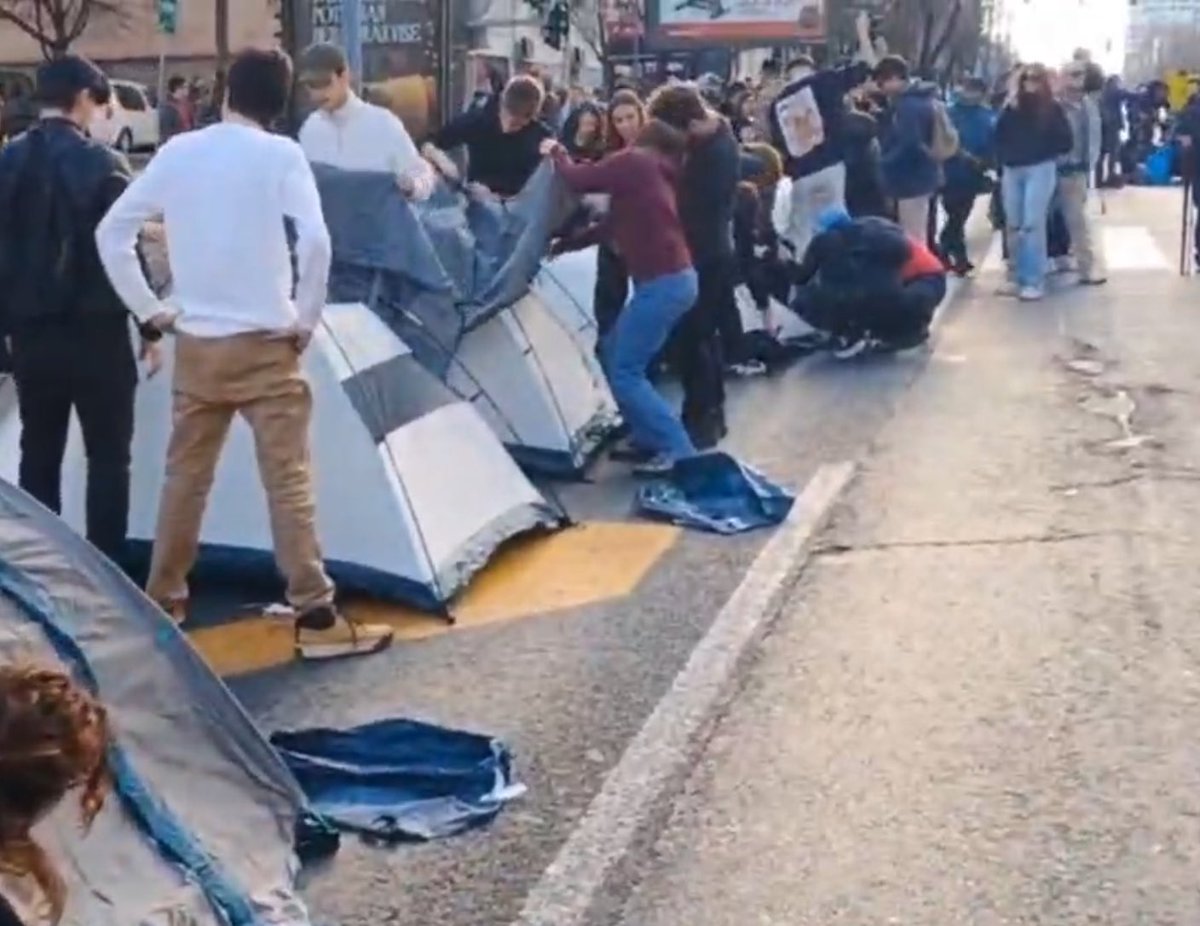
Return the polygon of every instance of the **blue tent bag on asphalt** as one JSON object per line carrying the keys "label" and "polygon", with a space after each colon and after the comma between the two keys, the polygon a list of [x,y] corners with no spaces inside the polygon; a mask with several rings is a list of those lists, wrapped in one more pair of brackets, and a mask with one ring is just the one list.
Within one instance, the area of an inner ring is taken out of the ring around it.
{"label": "blue tent bag on asphalt", "polygon": [[524,793],[524,788],[513,781],[510,752],[494,738],[403,719],[388,719],[345,730],[319,729],[275,733],[269,739],[297,780],[316,812],[340,828],[385,841],[430,840],[449,836],[492,822],[506,803]]}
{"label": "blue tent bag on asphalt", "polygon": [[1171,181],[1173,162],[1173,152],[1170,146],[1158,146],[1145,160],[1145,182],[1149,185],[1169,185]]}
{"label": "blue tent bag on asphalt", "polygon": [[648,483],[639,490],[637,500],[638,510],[650,517],[672,521],[681,526],[724,535],[732,535],[779,524],[788,516],[794,503],[794,496],[751,467],[741,463],[730,455],[720,452],[703,454],[677,461],[668,478]]}

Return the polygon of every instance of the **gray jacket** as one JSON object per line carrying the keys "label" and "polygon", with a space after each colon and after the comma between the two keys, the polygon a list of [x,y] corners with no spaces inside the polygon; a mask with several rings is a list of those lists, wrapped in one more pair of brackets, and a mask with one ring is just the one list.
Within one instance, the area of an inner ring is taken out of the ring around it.
{"label": "gray jacket", "polygon": [[1077,99],[1070,98],[1064,95],[1059,101],[1065,112],[1073,134],[1074,141],[1072,151],[1058,159],[1058,170],[1060,174],[1090,174],[1100,159],[1102,143],[1102,124],[1098,105],[1090,94]]}

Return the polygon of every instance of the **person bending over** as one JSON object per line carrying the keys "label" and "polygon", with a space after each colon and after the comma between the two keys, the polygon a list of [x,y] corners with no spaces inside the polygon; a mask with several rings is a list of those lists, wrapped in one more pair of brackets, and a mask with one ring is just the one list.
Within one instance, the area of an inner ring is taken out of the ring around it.
{"label": "person bending over", "polygon": [[920,241],[908,237],[897,223],[877,217],[852,218],[843,210],[830,208],[819,216],[819,230],[793,280],[799,287],[792,306],[810,324],[829,335],[838,357],[849,358],[870,350],[904,350],[925,342],[934,311],[945,292],[945,271],[939,259]]}
{"label": "person bending over", "polygon": [[545,91],[539,80],[527,75],[520,75],[510,80],[498,98],[494,98],[483,107],[469,109],[441,128],[423,148],[423,154],[444,174],[456,179],[457,170],[446,153],[460,147],[466,149],[468,159],[467,180],[469,190],[478,198],[513,197],[519,193],[541,162],[540,144],[554,135],[553,131],[538,118],[545,99]]}
{"label": "person bending over", "polygon": [[551,139],[543,144],[543,152],[551,157],[566,183],[577,193],[606,193],[612,198],[606,222],[597,228],[597,234],[606,234],[624,261],[635,288],[631,300],[619,315],[601,347],[602,362],[619,409],[630,430],[630,441],[645,457],[636,469],[644,475],[667,473],[677,460],[696,454],[696,449],[680,418],[649,381],[646,372],[675,326],[693,308],[698,292],[697,278],[676,204],[675,187],[686,146],[685,136],[662,122],[651,119],[642,130],[635,143],[595,164],[572,162],[564,147]]}

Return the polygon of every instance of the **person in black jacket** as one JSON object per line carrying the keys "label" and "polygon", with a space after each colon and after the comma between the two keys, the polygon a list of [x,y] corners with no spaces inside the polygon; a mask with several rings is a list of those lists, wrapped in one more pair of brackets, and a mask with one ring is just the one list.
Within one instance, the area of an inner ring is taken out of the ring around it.
{"label": "person in black jacket", "polygon": [[1012,91],[998,118],[995,137],[997,160],[1002,169],[1001,181],[1006,235],[1009,239],[1010,279],[1000,292],[1030,301],[1043,298],[1048,258],[1047,230],[1049,206],[1057,185],[1057,159],[1073,150],[1073,133],[1065,112],[1054,97],[1047,70],[1041,65],[1029,65],[1017,74]]}
{"label": "person in black jacket", "polygon": [[894,337],[905,335],[915,344],[923,340],[931,315],[911,319],[898,317],[904,308],[901,273],[911,256],[914,245],[898,224],[888,219],[871,216],[853,219],[839,207],[829,207],[817,217],[818,231],[806,252],[804,260],[793,270],[793,281],[797,287],[792,308],[813,327],[829,335],[837,356],[852,356],[885,334]]}
{"label": "person in black jacket", "polygon": [[[45,107],[40,122],[0,152],[0,328],[9,341],[22,428],[19,485],[53,512],[61,511],[61,473],[72,409],[79,418],[88,464],[86,518],[88,539],[109,557],[120,562],[126,541],[137,365],[126,308],[114,292],[100,262],[94,238],[97,225],[131,180],[130,167],[122,156],[88,138],[85,128],[109,94],[108,82],[96,66],[79,57],[66,56],[43,65],[37,75],[37,93]],[[141,352],[151,375],[159,368],[158,329],[143,319]]]}
{"label": "person in black jacket", "polygon": [[726,434],[723,358],[718,331],[723,314],[735,311],[736,264],[733,247],[733,215],[740,165],[740,150],[729,122],[707,107],[696,88],[687,85],[663,86],[650,98],[648,114],[689,135],[689,148],[679,192],[679,209],[700,283],[696,307],[681,320],[676,342],[679,370],[684,391],[683,420],[696,447],[701,450],[715,446]]}

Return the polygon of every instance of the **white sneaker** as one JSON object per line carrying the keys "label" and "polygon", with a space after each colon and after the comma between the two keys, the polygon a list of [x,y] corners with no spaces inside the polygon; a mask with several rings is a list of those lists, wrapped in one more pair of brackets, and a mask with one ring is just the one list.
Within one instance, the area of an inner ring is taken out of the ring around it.
{"label": "white sneaker", "polygon": [[1004,297],[1016,297],[1020,291],[1017,283],[1010,280],[1003,283],[996,289],[996,295]]}
{"label": "white sneaker", "polygon": [[1022,301],[1038,301],[1044,298],[1044,293],[1041,288],[1030,286],[1019,289],[1018,298]]}
{"label": "white sneaker", "polygon": [[858,356],[870,349],[871,345],[870,337],[864,336],[855,341],[843,344],[832,352],[834,357],[839,360],[848,360]]}
{"label": "white sneaker", "polygon": [[639,477],[652,478],[666,476],[674,470],[675,460],[666,454],[659,453],[648,460],[635,464],[633,468],[634,474]]}

